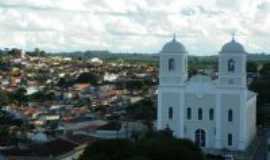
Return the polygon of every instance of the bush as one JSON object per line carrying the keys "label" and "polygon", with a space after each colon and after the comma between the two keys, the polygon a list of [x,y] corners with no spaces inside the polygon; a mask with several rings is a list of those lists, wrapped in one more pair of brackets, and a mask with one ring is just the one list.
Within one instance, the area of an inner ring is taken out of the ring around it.
{"label": "bush", "polygon": [[93,144],[87,147],[85,151],[80,158],[80,160],[167,160],[165,159],[172,160],[205,160],[204,156],[199,147],[198,147],[188,140],[182,139],[176,139],[172,137],[160,136],[160,133],[150,138],[144,138],[136,142],[131,142],[127,140],[100,140]]}

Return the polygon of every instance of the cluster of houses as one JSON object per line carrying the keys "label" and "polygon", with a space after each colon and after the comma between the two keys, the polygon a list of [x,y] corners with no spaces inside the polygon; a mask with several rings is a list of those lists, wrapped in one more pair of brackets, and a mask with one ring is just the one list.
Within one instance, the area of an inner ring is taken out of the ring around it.
{"label": "cluster of houses", "polygon": [[[0,160],[13,159],[19,160],[30,159],[68,160],[77,159],[87,145],[93,143],[97,139],[123,138],[132,137],[135,133],[139,133],[145,131],[147,127],[140,119],[131,119],[127,115],[127,108],[132,105],[147,98],[155,101],[157,94],[158,70],[155,65],[140,63],[135,64],[122,61],[105,61],[99,58],[85,59],[73,59],[68,57],[52,56],[30,56],[18,50],[19,54],[13,55],[2,55],[0,60],[0,96],[6,96],[1,98],[1,110],[9,113],[15,117],[22,120],[25,125],[19,126],[0,124],[1,128],[8,128],[8,133],[14,130],[17,132],[11,136],[15,137],[15,141],[7,142],[0,136]],[[11,93],[17,93],[14,98]],[[3,117],[0,111],[0,120]],[[4,99],[7,99],[4,104]]]}
{"label": "cluster of houses", "polygon": [[[81,60],[64,57],[51,56],[45,57],[35,57],[21,54],[15,56],[7,55],[2,57],[2,61],[0,65],[0,89],[2,93],[9,98],[10,94],[18,92],[19,89],[24,90],[1,106],[1,110],[18,115],[24,122],[24,127],[17,127],[17,131],[15,135],[17,141],[0,146],[0,159],[14,159],[18,160],[23,159],[76,159],[83,151],[87,144],[91,143],[100,138],[123,138],[131,136],[133,132],[137,132],[145,129],[145,126],[138,120],[131,120],[126,117],[126,108],[130,105],[135,103],[147,97],[153,97],[155,92],[155,85],[157,81],[157,71],[154,66],[145,64],[134,64],[110,62],[106,62],[98,58],[94,58],[85,60]],[[140,82],[138,88],[132,88],[134,81]],[[21,102],[18,96],[23,96],[26,100]],[[148,84],[146,87],[139,86]],[[92,82],[94,78],[97,82]],[[126,87],[126,85],[131,85],[131,87]]]}

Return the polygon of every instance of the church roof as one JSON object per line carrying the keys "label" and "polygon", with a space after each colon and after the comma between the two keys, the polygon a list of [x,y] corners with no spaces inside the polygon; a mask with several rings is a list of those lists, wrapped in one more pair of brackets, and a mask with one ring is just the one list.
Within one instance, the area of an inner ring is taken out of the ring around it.
{"label": "church roof", "polygon": [[234,37],[232,40],[224,45],[221,50],[220,53],[239,53],[237,54],[241,53],[239,54],[243,53],[247,53],[246,52],[243,46],[239,42],[235,41]]}
{"label": "church roof", "polygon": [[210,77],[206,75],[198,74],[196,75],[195,75],[190,78],[190,82],[195,82],[200,83],[211,82],[212,81]]}
{"label": "church roof", "polygon": [[171,41],[166,43],[163,47],[161,51],[161,53],[187,53],[187,52],[183,44],[182,44],[176,40],[175,35],[172,41],[171,39]]}

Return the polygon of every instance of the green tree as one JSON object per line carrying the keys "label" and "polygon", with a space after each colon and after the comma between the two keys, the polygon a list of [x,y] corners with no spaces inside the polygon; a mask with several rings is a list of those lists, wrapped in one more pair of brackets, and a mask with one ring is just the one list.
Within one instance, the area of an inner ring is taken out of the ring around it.
{"label": "green tree", "polygon": [[20,105],[26,104],[28,101],[28,97],[27,99],[26,92],[27,92],[25,88],[19,88],[13,93],[12,93],[10,97],[12,101],[19,104]]}
{"label": "green tree", "polygon": [[79,76],[76,80],[76,83],[90,83],[94,85],[96,85],[99,79],[99,78],[96,74],[88,72],[84,72],[86,73],[83,73],[80,75]]}
{"label": "green tree", "polygon": [[268,116],[269,114],[268,110],[264,110],[264,104],[269,104],[270,102],[270,79],[268,78],[261,78],[254,81],[253,81],[249,87],[249,89],[257,93],[257,124],[270,124]]}
{"label": "green tree", "polygon": [[129,141],[127,140],[123,140],[117,139],[115,140],[99,140],[97,141],[93,144],[88,146],[83,154],[80,158],[80,160],[125,160],[131,157],[132,157],[133,154],[135,149],[133,144]]}
{"label": "green tree", "polygon": [[141,120],[147,125],[148,129],[152,129],[152,122],[156,117],[156,110],[155,105],[153,100],[149,98],[147,98],[130,105],[130,106],[127,107],[127,113],[129,118],[137,120]]}
{"label": "green tree", "polygon": [[163,134],[158,134],[158,135],[145,139],[140,140],[137,144],[137,148],[139,149],[138,154],[148,158],[148,159],[155,160],[162,160],[166,159],[175,160],[183,160],[181,159],[190,160],[203,160],[204,156],[202,152],[199,147],[194,144],[189,140],[183,139],[176,139],[172,137],[168,137]]}
{"label": "green tree", "polygon": [[257,63],[253,62],[247,62],[246,68],[247,66],[247,72],[251,72],[256,73],[257,71]]}
{"label": "green tree", "polygon": [[51,92],[47,93],[45,92],[47,91],[39,91],[37,92],[32,94],[28,96],[28,100],[31,101],[37,102],[41,102],[53,100],[55,96],[54,93]]}
{"label": "green tree", "polygon": [[263,66],[261,70],[260,69],[260,74],[263,76],[269,76],[270,74],[270,62],[263,64]]}
{"label": "green tree", "polygon": [[0,107],[5,106],[9,104],[9,97],[7,93],[3,91],[0,91],[0,99],[1,99],[0,103]]}
{"label": "green tree", "polygon": [[79,160],[139,160],[167,160],[165,159],[174,160],[205,160],[204,155],[199,147],[193,144],[191,141],[183,139],[176,139],[172,137],[160,136],[158,133],[157,135],[149,138],[144,138],[136,142],[131,142],[127,140],[120,140],[122,139],[114,140],[99,140],[93,144],[88,146],[85,151],[82,155]]}

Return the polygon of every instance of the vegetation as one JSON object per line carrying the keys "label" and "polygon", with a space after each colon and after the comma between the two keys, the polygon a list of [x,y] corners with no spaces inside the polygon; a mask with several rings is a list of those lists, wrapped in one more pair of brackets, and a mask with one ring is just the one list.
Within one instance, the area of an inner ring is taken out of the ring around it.
{"label": "vegetation", "polygon": [[247,72],[249,72],[256,73],[258,70],[258,64],[254,62],[250,61],[248,61],[247,64]]}
{"label": "vegetation", "polygon": [[134,142],[127,140],[122,139],[106,140],[98,140],[93,144],[88,146],[85,151],[82,155],[79,160],[163,160],[167,159],[172,160],[183,160],[181,159],[190,160],[204,160],[205,158],[200,148],[195,145],[190,141],[185,139],[176,139],[163,133],[164,132],[160,132],[151,135],[151,137],[145,137],[139,140]]}
{"label": "vegetation", "polygon": [[266,106],[270,104],[270,63],[265,63],[259,72],[260,74],[260,75],[257,79],[253,81],[249,87],[251,90],[257,93],[257,123],[263,125],[269,125],[270,123],[269,110]]}
{"label": "vegetation", "polygon": [[0,110],[0,124],[1,124],[0,126],[7,126],[14,125],[19,126],[23,124],[23,121],[20,119],[19,119],[14,115],[6,111]]}
{"label": "vegetation", "polygon": [[14,92],[10,94],[10,98],[12,102],[18,104],[19,106],[23,106],[22,105],[27,103],[28,101],[28,97],[26,95],[26,89],[24,88],[18,88],[18,89],[14,91]]}
{"label": "vegetation", "polygon": [[155,106],[154,101],[150,99],[144,99],[128,106],[127,111],[128,117],[132,119],[138,120],[142,120],[146,125],[149,128],[147,129],[152,129],[152,121],[156,118],[156,114],[157,112]]}
{"label": "vegetation", "polygon": [[263,66],[261,70],[260,69],[260,74],[265,77],[268,76],[270,76],[270,62],[263,64]]}
{"label": "vegetation", "polygon": [[84,72],[86,73],[82,73],[76,80],[75,83],[90,83],[94,85],[96,85],[98,83],[99,79],[99,78],[96,74],[88,72]]}
{"label": "vegetation", "polygon": [[55,97],[54,93],[46,93],[45,91],[41,92],[43,91],[39,91],[37,92],[32,94],[28,96],[28,99],[34,102],[41,102],[50,101],[55,99]]}

